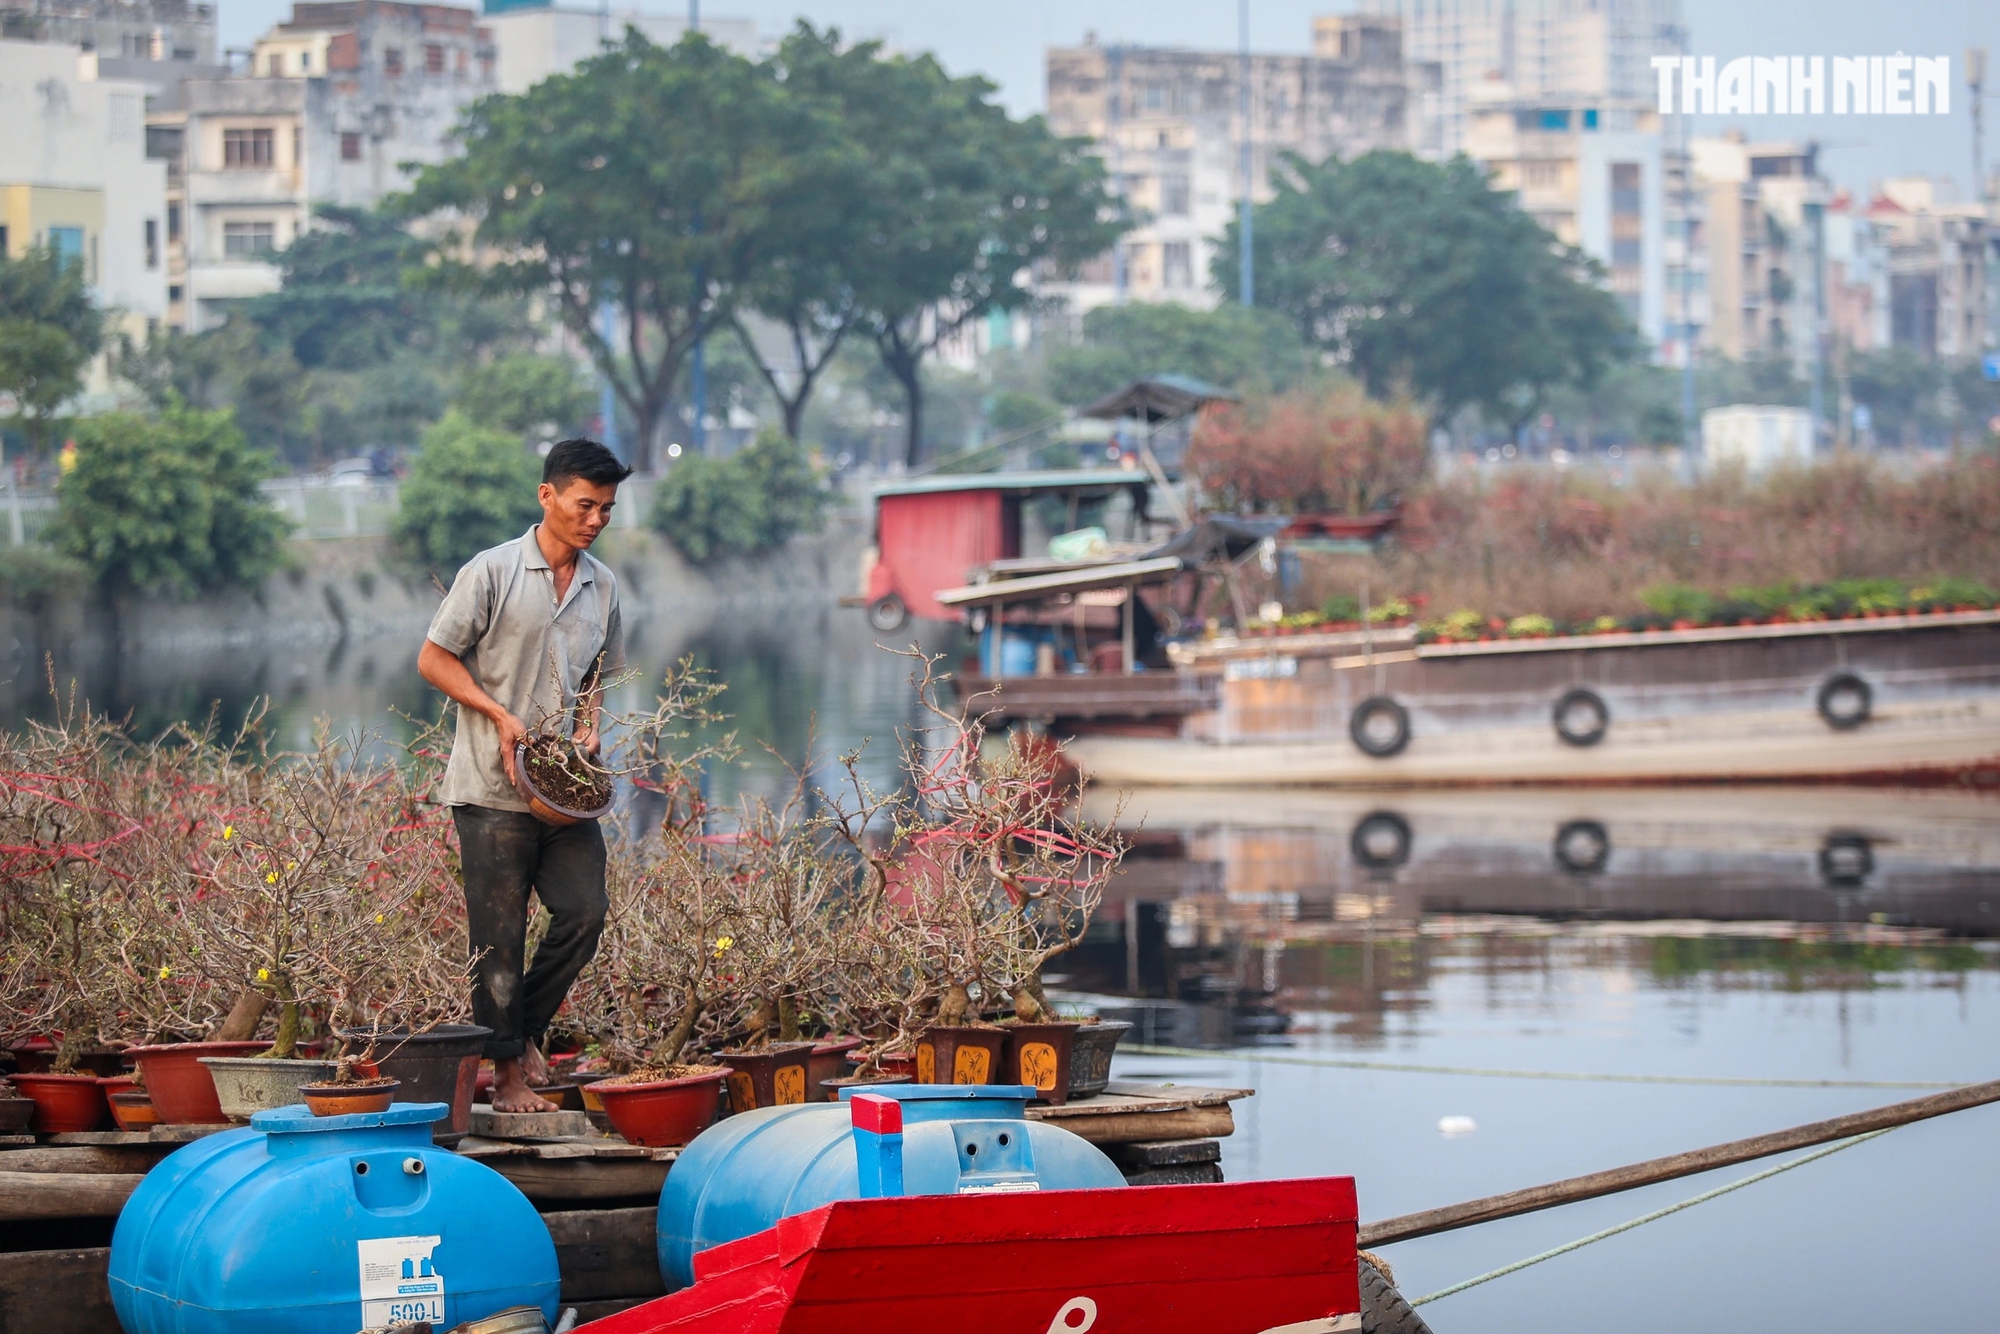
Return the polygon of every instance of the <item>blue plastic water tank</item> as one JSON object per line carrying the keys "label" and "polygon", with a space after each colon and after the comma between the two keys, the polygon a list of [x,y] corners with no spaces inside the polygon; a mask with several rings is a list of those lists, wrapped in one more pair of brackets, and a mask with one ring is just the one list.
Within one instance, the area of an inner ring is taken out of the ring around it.
{"label": "blue plastic water tank", "polygon": [[352,1334],[367,1327],[424,1320],[441,1330],[515,1306],[536,1305],[553,1322],[560,1280],[554,1245],[536,1210],[514,1185],[487,1167],[433,1145],[430,1125],[449,1110],[442,1104],[413,1102],[374,1113],[315,1118],[303,1104],[257,1113],[248,1128],[219,1132],[177,1150],[150,1172],[122,1209],[114,1232],[109,1270],[113,1306],[126,1334]]}
{"label": "blue plastic water tank", "polygon": [[[917,1195],[1116,1187],[1126,1183],[1118,1168],[1096,1146],[1057,1126],[1026,1120],[1023,1111],[1035,1091],[1027,1086],[905,1085],[843,1090],[843,1103],[769,1107],[729,1117],[703,1133],[678,1156],[663,1188],[656,1224],[660,1270],[669,1291],[692,1283],[694,1253],[762,1231],[779,1220],[839,1200],[882,1194]],[[874,1157],[884,1149],[881,1139],[854,1127],[847,1099],[858,1091],[893,1099],[901,1106],[901,1131],[892,1145],[901,1187],[880,1188]],[[862,1188],[863,1166],[870,1170],[870,1189]]]}

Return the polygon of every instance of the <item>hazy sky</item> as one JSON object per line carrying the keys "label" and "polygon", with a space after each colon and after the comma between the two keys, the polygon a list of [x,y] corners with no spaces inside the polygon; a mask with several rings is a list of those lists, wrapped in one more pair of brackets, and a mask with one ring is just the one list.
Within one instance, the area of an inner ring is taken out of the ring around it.
{"label": "hazy sky", "polygon": [[[1747,117],[1744,128],[1755,138],[1818,138],[1825,147],[1823,167],[1836,180],[1857,190],[1876,178],[1904,174],[1950,175],[1963,191],[1970,175],[1970,133],[1960,61],[1968,44],[1985,45],[2000,66],[2000,3],[1995,0],[1682,0],[1695,54],[1716,56],[1720,64],[1737,55],[1949,55],[1953,62],[1953,115],[1941,117]],[[934,50],[954,72],[980,71],[999,85],[1005,100],[1017,113],[1040,109],[1044,96],[1044,47],[1078,43],[1092,29],[1106,40],[1234,48],[1238,7],[1230,0],[1012,0],[983,4],[946,0],[703,0],[705,13],[755,19],[762,35],[781,33],[800,15],[856,36],[886,37],[904,48]],[[1307,50],[1312,16],[1355,7],[1351,0],[1250,0],[1252,43],[1257,50]],[[242,47],[290,12],[289,0],[219,0],[223,44]],[[2000,71],[1989,79],[1987,162],[2000,155]],[[639,8],[678,12],[667,0],[639,0]],[[1697,128],[1710,131],[1724,123],[1710,120]]]}

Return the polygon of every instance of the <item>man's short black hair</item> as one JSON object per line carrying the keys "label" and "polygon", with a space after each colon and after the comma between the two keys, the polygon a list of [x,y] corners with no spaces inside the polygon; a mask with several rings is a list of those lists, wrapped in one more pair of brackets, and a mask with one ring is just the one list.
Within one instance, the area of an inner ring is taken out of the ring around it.
{"label": "man's short black hair", "polygon": [[575,477],[597,485],[615,485],[626,479],[633,470],[624,464],[602,443],[583,438],[563,440],[552,447],[545,460],[542,480],[560,491]]}

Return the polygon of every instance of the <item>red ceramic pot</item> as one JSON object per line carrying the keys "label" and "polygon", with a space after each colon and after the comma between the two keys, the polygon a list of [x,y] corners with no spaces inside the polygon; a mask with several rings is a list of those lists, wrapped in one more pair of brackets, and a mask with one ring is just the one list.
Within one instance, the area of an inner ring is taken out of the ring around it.
{"label": "red ceramic pot", "polygon": [[18,1074],[9,1077],[16,1090],[36,1103],[36,1111],[29,1126],[35,1133],[48,1134],[97,1130],[107,1117],[109,1109],[103,1087],[94,1075]]}
{"label": "red ceramic pot", "polygon": [[594,1096],[600,1100],[616,1131],[630,1143],[651,1147],[676,1147],[688,1144],[714,1121],[718,1110],[721,1088],[729,1073],[726,1069],[674,1079],[636,1083],[597,1082],[590,1087]]}
{"label": "red ceramic pot", "polygon": [[247,1056],[270,1048],[269,1041],[223,1042],[219,1041],[142,1046],[128,1049],[125,1054],[137,1062],[155,1110],[164,1124],[227,1124],[208,1068],[198,1063],[201,1056]]}
{"label": "red ceramic pot", "polygon": [[[917,1070],[915,1051],[881,1053],[876,1058],[876,1069],[885,1074],[905,1075],[914,1083]],[[858,1068],[866,1064],[868,1057],[866,1053],[856,1051],[848,1054],[847,1060]]]}

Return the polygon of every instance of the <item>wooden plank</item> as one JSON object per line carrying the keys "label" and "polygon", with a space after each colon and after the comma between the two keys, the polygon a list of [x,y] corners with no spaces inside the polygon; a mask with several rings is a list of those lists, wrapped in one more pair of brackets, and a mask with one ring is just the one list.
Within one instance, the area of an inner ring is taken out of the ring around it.
{"label": "wooden plank", "polygon": [[1219,1184],[1224,1180],[1220,1163],[1204,1163],[1194,1163],[1158,1168],[1130,1170],[1125,1172],[1127,1184],[1134,1186],[1189,1185],[1198,1184]]}
{"label": "wooden plank", "polygon": [[1218,1163],[1221,1157],[1220,1141],[1212,1139],[1182,1139],[1177,1140],[1129,1143],[1109,1146],[1109,1156],[1123,1168],[1142,1169]]}
{"label": "wooden plank", "polygon": [[1185,1100],[1196,1106],[1210,1106],[1229,1103],[1254,1096],[1254,1089],[1168,1084],[1141,1083],[1134,1081],[1112,1080],[1106,1086],[1107,1095],[1166,1098]]}
{"label": "wooden plank", "polygon": [[143,1174],[0,1172],[0,1221],[117,1216],[126,1200],[144,1178]]}
{"label": "wooden plank", "polygon": [[0,1154],[0,1171],[26,1173],[83,1173],[144,1174],[170,1152],[167,1146],[137,1145],[119,1147],[81,1146],[43,1146],[10,1150]]}
{"label": "wooden plank", "polygon": [[123,1334],[112,1309],[107,1279],[109,1248],[0,1253],[0,1334]]}
{"label": "wooden plank", "polygon": [[656,1243],[656,1206],[604,1210],[584,1210],[549,1213],[543,1216],[556,1247],[561,1276],[561,1302],[566,1305],[605,1299],[648,1299],[666,1292],[659,1273]]}
{"label": "wooden plank", "polygon": [[641,1197],[656,1197],[664,1184],[670,1162],[628,1159],[596,1160],[585,1158],[554,1160],[539,1158],[512,1157],[487,1160],[487,1165],[515,1184],[531,1201],[568,1202],[635,1199]]}
{"label": "wooden plank", "polygon": [[1227,1105],[1162,1112],[1145,1112],[1070,1120],[1060,1123],[1062,1128],[1100,1146],[1141,1141],[1227,1137],[1233,1133],[1233,1114]]}
{"label": "wooden plank", "polygon": [[2000,1102],[2000,1081],[1991,1081],[1849,1115],[1520,1190],[1364,1225],[1360,1230],[1360,1245],[1367,1247],[1425,1236],[1647,1185],[1996,1102]]}

